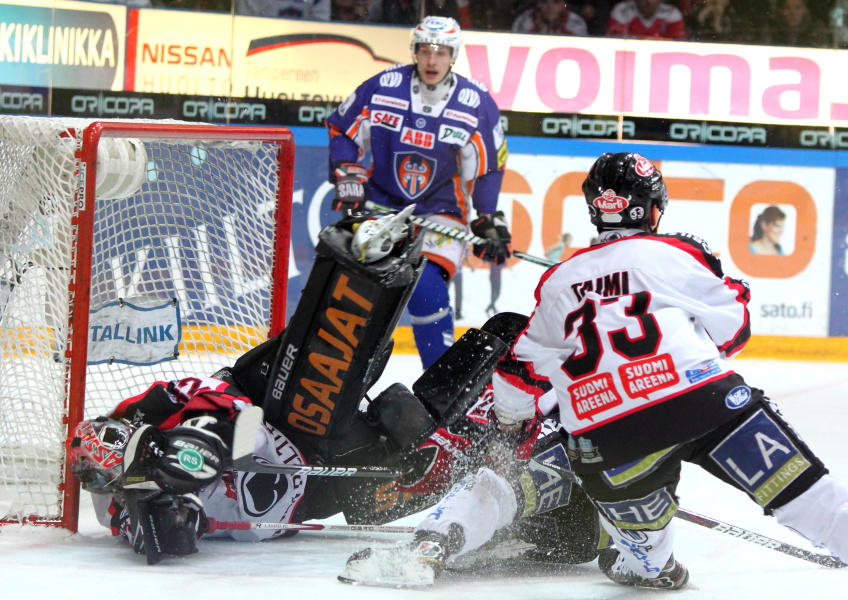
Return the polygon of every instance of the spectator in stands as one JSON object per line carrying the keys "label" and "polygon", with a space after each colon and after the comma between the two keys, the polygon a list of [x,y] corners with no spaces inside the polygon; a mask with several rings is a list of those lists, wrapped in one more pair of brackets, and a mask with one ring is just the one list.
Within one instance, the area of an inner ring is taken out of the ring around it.
{"label": "spectator in stands", "polygon": [[330,20],[331,0],[235,0],[235,14],[252,16],[271,17],[299,18],[326,21]]}
{"label": "spectator in stands", "polygon": [[350,22],[380,22],[382,18],[382,0],[332,0],[331,20],[335,21]]}
{"label": "spectator in stands", "polygon": [[[517,9],[520,0],[469,0],[469,7],[471,15],[472,27],[476,29],[480,29],[492,31],[509,31],[516,16],[521,11]],[[526,1],[520,3],[522,10],[526,5]]]}
{"label": "spectator in stands", "polygon": [[812,16],[807,0],[779,0],[777,4],[777,11],[773,14],[773,18],[766,22],[758,41],[765,44],[791,46],[824,47],[831,45],[832,39],[831,33],[825,23]]}
{"label": "spectator in stands", "polygon": [[686,40],[686,32],[682,14],[679,9],[660,0],[623,0],[614,6],[611,12],[607,27],[607,35],[612,36],[651,39]]}
{"label": "spectator in stands", "polygon": [[390,0],[384,4],[382,14],[382,22],[387,24],[408,25],[415,25],[420,19],[420,0]]}
{"label": "spectator in stands", "polygon": [[569,9],[566,0],[535,0],[532,6],[518,15],[512,26],[512,31],[518,33],[533,33],[588,36],[587,26],[584,19]]}
{"label": "spectator in stands", "polygon": [[693,8],[692,12],[685,18],[689,40],[705,42],[727,42],[740,41],[743,31],[738,31],[739,21],[735,9],[731,4],[731,0],[699,0]]}
{"label": "spectator in stands", "polygon": [[581,17],[586,23],[589,35],[602,37],[606,35],[606,29],[611,9],[611,4],[610,0],[569,0],[568,4],[570,9]]}

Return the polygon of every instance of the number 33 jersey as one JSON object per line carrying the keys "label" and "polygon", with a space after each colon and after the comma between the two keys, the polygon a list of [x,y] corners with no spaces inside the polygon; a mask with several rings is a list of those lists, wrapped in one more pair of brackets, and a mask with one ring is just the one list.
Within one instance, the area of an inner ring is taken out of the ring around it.
{"label": "number 33 jersey", "polygon": [[[720,264],[701,240],[684,234],[657,235],[631,231],[625,237],[608,231],[602,243],[578,252],[568,260],[546,272],[536,290],[537,305],[528,327],[514,344],[515,357],[529,363],[535,373],[549,379],[556,392],[563,424],[572,436],[573,451],[586,470],[602,470],[693,439],[731,419],[736,411],[750,401],[751,391],[723,360],[740,351],[750,337],[747,284],[723,275]],[[657,431],[646,444],[629,443],[627,433],[635,427]]]}

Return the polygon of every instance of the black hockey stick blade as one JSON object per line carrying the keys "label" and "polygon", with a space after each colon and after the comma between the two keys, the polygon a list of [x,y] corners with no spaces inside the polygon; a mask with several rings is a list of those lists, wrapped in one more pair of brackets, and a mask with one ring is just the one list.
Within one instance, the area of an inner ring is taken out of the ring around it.
{"label": "black hockey stick blade", "polygon": [[384,467],[372,466],[316,466],[292,464],[288,465],[271,464],[257,459],[253,456],[253,451],[257,433],[262,425],[264,417],[264,412],[260,407],[250,406],[243,409],[236,420],[233,447],[232,469],[236,471],[292,475],[308,475],[346,477],[388,478],[393,479],[403,474]]}

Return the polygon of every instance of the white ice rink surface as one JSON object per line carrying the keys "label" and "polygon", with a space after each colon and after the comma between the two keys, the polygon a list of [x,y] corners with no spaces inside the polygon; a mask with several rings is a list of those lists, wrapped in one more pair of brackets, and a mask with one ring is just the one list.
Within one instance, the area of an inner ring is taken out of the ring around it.
{"label": "white ice rink surface", "polygon": [[[314,598],[388,600],[438,598],[442,600],[533,600],[653,598],[667,594],[677,599],[787,599],[848,598],[848,569],[829,569],[676,519],[676,557],[690,569],[690,585],[677,592],[626,589],[612,583],[599,572],[595,563],[575,566],[504,568],[476,574],[446,574],[431,591],[417,591],[354,587],[335,581],[350,553],[373,544],[393,544],[403,535],[306,532],[290,538],[255,545],[221,540],[201,540],[199,554],[150,566],[96,523],[86,497],[79,534],[71,535],[58,530],[17,526],[0,528],[0,600],[74,599],[108,600],[223,600],[246,599],[305,600]],[[848,481],[848,368],[845,364],[736,359],[734,366],[752,386],[763,388],[778,403],[786,417],[837,477]],[[679,490],[682,507],[811,550],[807,541],[766,518],[748,498],[687,464]],[[394,356],[380,384],[400,381],[410,386],[419,373],[417,356]],[[417,519],[408,517],[400,523],[413,525]]]}

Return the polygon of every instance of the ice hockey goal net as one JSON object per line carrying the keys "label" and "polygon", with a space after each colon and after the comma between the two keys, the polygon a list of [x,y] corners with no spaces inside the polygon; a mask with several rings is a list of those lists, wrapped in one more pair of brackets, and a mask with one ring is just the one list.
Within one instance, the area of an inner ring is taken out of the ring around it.
{"label": "ice hockey goal net", "polygon": [[63,458],[68,429],[81,420],[105,414],[122,399],[145,390],[152,382],[192,375],[210,375],[284,326],[295,142],[286,128],[187,124],[182,122],[98,121],[28,117],[0,117],[0,432],[0,523],[46,523],[77,530],[79,488],[68,474]]}

